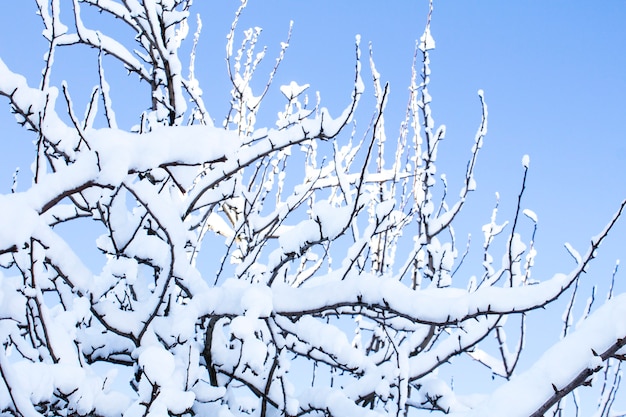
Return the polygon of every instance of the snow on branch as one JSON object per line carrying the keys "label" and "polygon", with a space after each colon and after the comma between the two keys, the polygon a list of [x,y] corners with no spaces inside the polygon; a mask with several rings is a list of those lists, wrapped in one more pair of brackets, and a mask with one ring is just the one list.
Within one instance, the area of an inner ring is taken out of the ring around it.
{"label": "snow on branch", "polygon": [[626,344],[626,310],[626,294],[622,294],[604,305],[591,315],[574,331],[547,351],[542,356],[533,366],[502,386],[477,408],[468,413],[451,414],[455,416],[500,416],[504,414],[512,416],[543,416],[551,407],[577,387],[586,384],[594,374],[602,369],[605,362]]}

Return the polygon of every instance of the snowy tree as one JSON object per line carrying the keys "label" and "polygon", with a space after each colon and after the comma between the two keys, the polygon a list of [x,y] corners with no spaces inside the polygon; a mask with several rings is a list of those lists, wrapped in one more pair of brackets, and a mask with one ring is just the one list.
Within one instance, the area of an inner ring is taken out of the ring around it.
{"label": "snowy tree", "polygon": [[[487,130],[487,103],[481,90],[477,106],[482,112],[475,137],[467,142],[468,161],[462,183],[450,184],[435,168],[446,127],[435,125],[431,110],[429,53],[436,46],[430,32],[430,13],[422,36],[417,40],[408,106],[398,135],[389,140],[384,115],[389,91],[375,67],[372,52],[367,59],[376,108],[359,110],[372,120],[363,132],[353,127],[358,103],[365,91],[360,44],[356,38],[354,84],[346,87],[344,108],[329,110],[308,97],[308,85],[291,84],[278,87],[286,101],[273,127],[258,127],[257,115],[290,43],[288,34],[263,89],[255,89],[252,80],[266,52],[259,48],[260,28],[239,31],[238,22],[247,2],[242,0],[227,38],[227,75],[232,87],[226,119],[215,121],[207,109],[195,71],[195,49],[202,28],[198,19],[188,61],[179,55],[190,30],[190,0],[75,0],[62,10],[60,0],[36,0],[49,47],[39,86],[34,87],[0,61],[0,93],[20,124],[32,133],[36,146],[31,187],[0,196],[0,377],[0,408],[6,416],[210,416],[400,416],[436,411],[457,416],[526,416],[561,415],[565,399],[593,380],[602,386],[597,416],[608,416],[620,382],[620,361],[626,358],[626,295],[610,293],[601,307],[589,305],[576,328],[570,307],[564,316],[563,338],[527,369],[515,369],[525,346],[527,313],[543,308],[567,292],[573,304],[579,280],[624,209],[626,200],[582,254],[567,246],[577,265],[572,270],[549,277],[531,277],[536,253],[532,238],[522,238],[522,215],[536,225],[537,215],[521,206],[530,159],[525,155],[520,166],[522,185],[513,220],[499,220],[497,203],[483,229],[482,254],[473,275],[457,273],[467,256],[452,227],[476,186],[474,172]],[[56,51],[87,46],[97,51],[99,82],[90,93],[72,91],[72,82],[53,85]],[[145,96],[131,98],[144,107],[129,130],[120,126],[102,58],[111,57],[141,83]],[[470,397],[457,395],[451,383],[438,375],[438,369],[460,355],[477,362],[502,383],[492,394]],[[133,36],[118,40],[106,35],[106,19],[116,18]],[[83,8],[97,9],[102,31],[88,26]],[[96,261],[78,255],[79,246],[94,246],[100,258]],[[81,116],[69,91],[90,97]],[[80,229],[87,227],[100,235],[95,241]]]}

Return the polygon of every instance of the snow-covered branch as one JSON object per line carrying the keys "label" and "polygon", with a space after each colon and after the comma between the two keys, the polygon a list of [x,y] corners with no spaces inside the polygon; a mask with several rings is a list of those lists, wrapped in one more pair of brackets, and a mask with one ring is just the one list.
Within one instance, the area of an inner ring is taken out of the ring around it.
{"label": "snow-covered branch", "polygon": [[[201,21],[198,17],[187,79],[178,53],[189,31],[190,0],[75,0],[71,3],[37,0],[48,46],[41,84],[36,88],[0,61],[0,91],[20,125],[33,132],[36,146],[32,185],[0,196],[0,412],[16,416],[61,415],[136,416],[249,415],[404,416],[425,411],[459,415],[538,416],[560,407],[563,399],[605,368],[600,407],[607,416],[620,381],[619,364],[626,359],[626,299],[611,288],[605,304],[598,308],[590,301],[576,330],[572,324],[579,282],[626,208],[626,199],[582,255],[567,245],[577,264],[568,272],[542,278],[535,270],[537,214],[521,206],[530,160],[523,157],[523,180],[512,222],[500,220],[499,201],[482,229],[485,238],[477,260],[471,260],[470,239],[460,255],[454,227],[476,188],[478,155],[487,134],[488,113],[485,95],[479,90],[478,132],[467,140],[468,160],[458,179],[439,173],[438,155],[446,150],[446,126],[435,124],[431,93],[432,1],[423,35],[417,40],[406,108],[397,137],[391,134],[387,107],[395,97],[377,69],[371,46],[368,68],[361,68],[360,36],[354,46],[354,78],[345,88],[342,109],[309,106],[309,84],[276,86],[286,100],[272,129],[258,110],[268,98],[290,42],[292,25],[258,93],[251,87],[266,54],[260,27],[239,31],[247,1],[241,1],[227,38],[224,83],[232,87],[224,125],[214,128],[195,67]],[[530,335],[528,318],[549,305],[572,287],[576,288],[566,309],[564,337],[527,370],[517,373]],[[438,373],[452,362],[467,357],[480,363],[489,375],[503,377],[503,386],[492,394],[468,400]],[[95,49],[96,86],[84,92],[73,87],[71,79],[54,86],[55,50],[82,46]],[[107,70],[111,63],[121,64],[148,86],[133,128],[122,126],[122,104],[112,96],[118,86]],[[133,39],[116,39],[87,24],[81,5],[99,10],[98,19],[114,19],[135,35]],[[374,97],[372,108],[357,108],[366,89],[361,74],[370,71]],[[522,213],[534,223],[531,239],[523,238]],[[82,121],[74,106],[80,96],[88,103]],[[362,130],[352,122],[358,117],[370,118]]]}

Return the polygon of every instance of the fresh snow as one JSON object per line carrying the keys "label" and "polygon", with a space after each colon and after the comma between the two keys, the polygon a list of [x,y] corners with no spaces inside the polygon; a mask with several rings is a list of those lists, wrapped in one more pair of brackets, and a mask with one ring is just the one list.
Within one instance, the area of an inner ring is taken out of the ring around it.
{"label": "fresh snow", "polygon": [[[257,127],[257,112],[266,92],[253,90],[252,76],[267,52],[256,48],[262,29],[245,29],[240,49],[233,52],[236,25],[246,2],[242,2],[227,42],[232,111],[222,127],[214,127],[201,100],[202,91],[191,64],[189,80],[184,79],[178,51],[189,32],[189,11],[173,0],[83,1],[117,18],[137,32],[135,51],[85,24],[76,0],[72,25],[63,25],[59,0],[38,1],[46,39],[61,47],[79,43],[97,49],[99,56],[99,85],[93,90],[92,109],[81,123],[71,112],[69,125],[57,112],[73,107],[64,82],[60,91],[46,74],[41,88],[34,88],[0,61],[0,93],[9,99],[19,123],[40,132],[41,148],[32,167],[35,180],[27,190],[0,196],[0,337],[4,343],[0,351],[0,410],[27,417],[57,412],[109,416],[221,415],[294,415],[373,416],[401,414],[406,407],[439,409],[457,416],[528,416],[584,372],[597,372],[621,347],[626,333],[626,295],[613,295],[597,310],[590,299],[577,326],[526,370],[518,371],[493,394],[458,395],[439,371],[464,352],[494,374],[507,377],[524,342],[505,330],[506,321],[549,304],[581,279],[595,246],[582,255],[566,242],[565,247],[577,263],[571,271],[528,281],[537,251],[518,229],[497,218],[499,199],[488,223],[482,227],[483,239],[477,274],[468,278],[458,267],[465,260],[452,225],[478,184],[473,170],[487,130],[487,109],[481,89],[482,119],[458,194],[448,192],[455,182],[437,171],[437,154],[447,128],[435,125],[431,108],[429,51],[436,47],[428,24],[417,45],[424,58],[421,75],[414,70],[408,107],[394,155],[384,122],[386,98],[372,57],[370,61],[377,106],[370,132],[361,139],[352,120],[365,86],[361,76],[360,39],[357,35],[354,84],[346,89],[347,105],[337,113],[318,104],[309,107],[306,84],[291,82],[278,88],[288,101],[273,128]],[[107,54],[152,86],[153,109],[141,115],[141,123],[130,132],[118,127],[102,56]],[[81,256],[83,243],[98,251],[101,264]],[[537,213],[526,208],[521,212],[537,226]],[[592,242],[598,245],[612,226],[612,221]],[[496,334],[499,352],[486,340]],[[524,154],[521,164],[528,170],[531,158]],[[506,241],[504,254],[492,247]],[[104,112],[96,117],[101,98]],[[53,66],[54,50],[46,57]]]}

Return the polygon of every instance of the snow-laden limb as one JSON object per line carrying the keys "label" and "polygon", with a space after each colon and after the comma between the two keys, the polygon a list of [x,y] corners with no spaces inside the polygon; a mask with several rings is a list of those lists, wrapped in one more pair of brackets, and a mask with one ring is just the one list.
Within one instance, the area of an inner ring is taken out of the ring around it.
{"label": "snow-laden limb", "polygon": [[[368,305],[374,312],[378,310],[419,323],[440,325],[456,323],[488,314],[507,314],[515,312],[522,312],[541,307],[556,297],[567,288],[571,279],[566,275],[558,274],[554,277],[537,285],[511,288],[488,287],[469,294],[463,289],[450,288],[440,289],[424,289],[420,291],[407,291],[404,285],[392,279],[364,275],[339,281],[333,280],[325,284],[308,286],[302,290],[287,287],[276,289],[278,301],[274,303],[276,312],[284,315],[317,314],[343,308],[355,308]],[[308,294],[305,298],[300,292]]]}
{"label": "snow-laden limb", "polygon": [[[76,130],[66,125],[54,110],[56,100],[59,90],[55,87],[51,87],[45,91],[35,88],[29,87],[26,79],[21,75],[12,72],[0,58],[0,96],[4,96],[9,99],[12,111],[15,115],[17,122],[28,129],[37,132],[57,152],[69,159],[73,159],[74,150],[78,145],[80,137]],[[42,126],[47,126],[44,133]]]}
{"label": "snow-laden limb", "polygon": [[460,417],[465,416],[541,416],[560,399],[567,395],[574,389],[586,383],[593,375],[604,367],[607,360],[613,356],[626,344],[626,294],[621,294],[606,303],[592,314],[573,331],[543,354],[529,369],[518,375],[498,389],[486,400],[470,412],[451,415]]}

